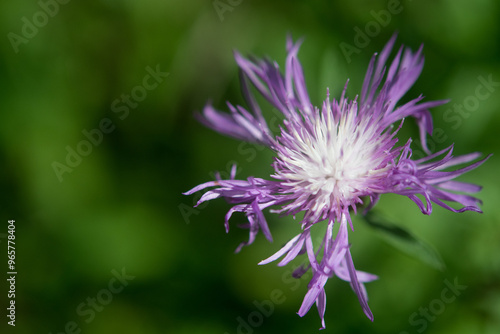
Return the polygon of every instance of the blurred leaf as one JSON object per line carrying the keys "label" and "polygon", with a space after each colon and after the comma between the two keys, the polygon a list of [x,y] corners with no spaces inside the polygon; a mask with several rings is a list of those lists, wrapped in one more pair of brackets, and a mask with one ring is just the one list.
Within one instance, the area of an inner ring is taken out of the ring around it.
{"label": "blurred leaf", "polygon": [[403,228],[390,222],[385,218],[375,213],[369,212],[363,217],[367,224],[378,232],[377,234],[386,242],[392,246],[405,253],[440,271],[444,271],[446,266],[440,254],[429,244],[418,238],[410,232]]}

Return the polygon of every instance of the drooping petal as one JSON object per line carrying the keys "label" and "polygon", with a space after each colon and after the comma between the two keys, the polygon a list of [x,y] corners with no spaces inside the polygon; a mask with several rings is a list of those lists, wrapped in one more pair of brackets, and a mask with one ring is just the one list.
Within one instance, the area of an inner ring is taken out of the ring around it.
{"label": "drooping petal", "polygon": [[267,264],[276,260],[282,256],[286,253],[289,252],[292,247],[296,245],[299,239],[300,237],[301,239],[302,234],[299,234],[293,238],[282,248],[277,252],[268,258],[259,262],[258,264],[261,265]]}
{"label": "drooping petal", "polygon": [[324,318],[326,309],[326,294],[324,290],[324,288],[319,294],[316,300],[316,304],[321,321],[322,327],[319,329],[325,329],[326,327]]}
{"label": "drooping petal", "polygon": [[367,295],[364,286],[359,282],[355,268],[353,263],[351,254],[348,249],[345,259],[346,259],[347,266],[349,273],[352,287],[357,296],[359,301],[366,316],[372,321],[374,320],[373,315],[368,305]]}

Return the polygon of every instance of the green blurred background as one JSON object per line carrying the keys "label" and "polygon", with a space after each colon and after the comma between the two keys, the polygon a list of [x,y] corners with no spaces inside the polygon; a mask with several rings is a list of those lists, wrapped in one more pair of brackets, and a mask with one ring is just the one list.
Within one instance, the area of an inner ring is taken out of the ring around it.
{"label": "green blurred background", "polygon": [[[455,214],[435,206],[432,216],[424,216],[408,198],[386,195],[376,208],[435,247],[447,265],[444,271],[434,269],[386,244],[372,229],[355,219],[356,231],[349,234],[356,268],[376,274],[381,278],[367,286],[375,322],[366,319],[349,284],[333,278],[327,285],[326,333],[497,333],[500,326],[500,201],[498,169],[500,85],[491,85],[488,98],[473,100],[482,78],[500,82],[500,10],[498,0],[384,1],[159,1],[72,1],[66,2],[4,1],[0,6],[2,40],[0,44],[0,180],[2,277],[7,276],[6,236],[8,219],[16,219],[17,280],[16,285],[16,328],[9,327],[4,313],[9,301],[4,277],[0,282],[1,332],[28,333],[238,333],[239,320],[254,316],[252,325],[239,333],[315,333],[320,324],[315,307],[302,319],[297,315],[308,281],[289,282],[290,267],[257,266],[300,229],[292,219],[266,214],[275,239],[271,245],[260,233],[255,243],[235,256],[234,249],[248,234],[235,226],[245,218],[235,214],[229,235],[224,234],[223,218],[230,205],[219,199],[193,211],[189,209],[197,198],[180,194],[198,184],[212,179],[216,170],[227,174],[232,163],[238,163],[238,178],[269,176],[272,153],[255,146],[244,146],[205,128],[194,120],[193,113],[211,99],[217,108],[225,109],[225,100],[243,104],[232,50],[272,58],[284,67],[286,34],[306,38],[299,54],[313,104],[320,105],[329,86],[332,96],[339,96],[346,79],[350,77],[349,96],[358,93],[371,54],[380,50],[394,32],[399,30],[398,45],[403,43],[415,50],[423,43],[427,66],[406,99],[423,94],[430,100],[450,98],[452,102],[433,110],[435,127],[444,130],[431,143],[435,151],[455,142],[457,154],[479,151],[497,154],[484,165],[460,179],[481,184],[484,214],[469,213]],[[86,138],[82,131],[96,129],[106,117],[115,126],[90,153],[57,178],[53,162],[66,164],[67,146],[74,150]],[[269,299],[275,290],[282,291],[282,301],[269,316],[255,317],[256,304]],[[340,47],[342,42],[355,47],[356,30],[366,30],[373,36],[347,60]],[[467,287],[452,303],[439,302],[446,283],[456,280]],[[170,73],[152,90],[141,89],[148,67]],[[108,293],[115,272],[124,270],[131,278],[119,293]],[[112,110],[127,105],[119,99],[133,93],[142,100],[117,113]],[[400,136],[416,136],[415,123],[409,119]],[[462,115],[453,111],[454,104],[472,103]],[[424,318],[419,309],[431,306],[438,314]],[[95,313],[87,303],[97,297]],[[394,11],[385,20],[380,11]]]}

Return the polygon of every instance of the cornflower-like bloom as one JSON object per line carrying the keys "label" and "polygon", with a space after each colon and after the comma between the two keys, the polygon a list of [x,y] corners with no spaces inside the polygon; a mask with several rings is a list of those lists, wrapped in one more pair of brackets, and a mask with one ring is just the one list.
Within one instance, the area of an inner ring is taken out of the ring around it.
{"label": "cornflower-like bloom", "polygon": [[[229,180],[218,179],[200,185],[185,193],[190,194],[208,188],[197,204],[223,196],[232,206],[225,218],[225,228],[229,231],[229,219],[234,212],[243,212],[248,219],[249,239],[241,244],[236,251],[253,242],[259,230],[272,242],[271,233],[263,213],[264,208],[275,207],[271,212],[294,216],[303,212],[301,223],[302,231],[277,252],[259,264],[265,264],[283,257],[278,266],[284,266],[300,254],[307,254],[308,264],[295,270],[294,277],[299,277],[310,269],[313,274],[298,314],[303,317],[316,302],[323,328],[326,304],[325,285],[328,279],[334,276],[349,282],[357,297],[366,316],[373,321],[364,283],[377,279],[375,275],[355,270],[348,240],[348,225],[353,229],[350,214],[363,204],[365,212],[374,206],[382,193],[393,193],[406,196],[416,203],[423,214],[431,214],[433,203],[455,212],[472,211],[481,212],[478,199],[468,194],[481,190],[477,185],[455,181],[456,177],[479,166],[490,156],[471,164],[482,154],[473,153],[456,157],[452,155],[453,146],[433,154],[427,150],[426,135],[432,133],[432,119],[429,109],[448,101],[423,102],[423,95],[399,106],[398,102],[419,77],[423,67],[422,47],[415,53],[401,46],[394,59],[387,69],[386,64],[396,39],[395,34],[379,55],[375,54],[370,61],[360,96],[350,100],[346,97],[347,83],[339,100],[330,99],[327,89],[327,97],[320,108],[314,107],[310,102],[301,65],[296,57],[301,41],[294,43],[291,38],[287,39],[287,58],[284,78],[280,72],[278,65],[266,60],[250,61],[235,52],[235,58],[241,70],[243,93],[250,110],[227,103],[231,113],[220,112],[208,104],[198,118],[202,123],[218,132],[239,139],[264,145],[275,152],[274,173],[269,180],[253,177],[242,180],[234,179],[236,170],[234,165]],[[420,159],[412,159],[411,139],[401,146],[396,146],[396,136],[405,118],[410,116],[417,120],[422,144],[428,155]],[[272,134],[255,99],[249,88],[249,83],[277,109],[285,116],[278,136]],[[310,228],[319,223],[327,224],[325,234],[318,246],[313,244]],[[338,231],[334,237],[334,224],[339,224]],[[462,168],[452,170],[448,168],[464,164]]]}

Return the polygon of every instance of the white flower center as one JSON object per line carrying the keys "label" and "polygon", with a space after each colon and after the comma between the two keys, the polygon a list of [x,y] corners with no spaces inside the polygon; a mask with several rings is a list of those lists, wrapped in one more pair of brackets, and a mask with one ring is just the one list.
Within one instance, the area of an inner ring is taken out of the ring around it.
{"label": "white flower center", "polygon": [[390,138],[389,134],[381,132],[368,117],[357,117],[357,105],[353,103],[350,110],[341,114],[338,119],[334,119],[330,110],[324,110],[320,117],[319,111],[313,122],[314,126],[310,129],[293,127],[287,131],[288,135],[283,134],[280,144],[284,146],[277,152],[281,164],[274,177],[281,180],[283,185],[292,192],[296,192],[300,195],[308,195],[310,201],[313,196],[315,202],[315,206],[322,210],[325,205],[333,208],[345,207],[359,201],[359,197],[374,192],[373,186],[377,184],[380,179],[386,175],[388,168],[386,160],[388,153],[382,151],[382,147]]}

